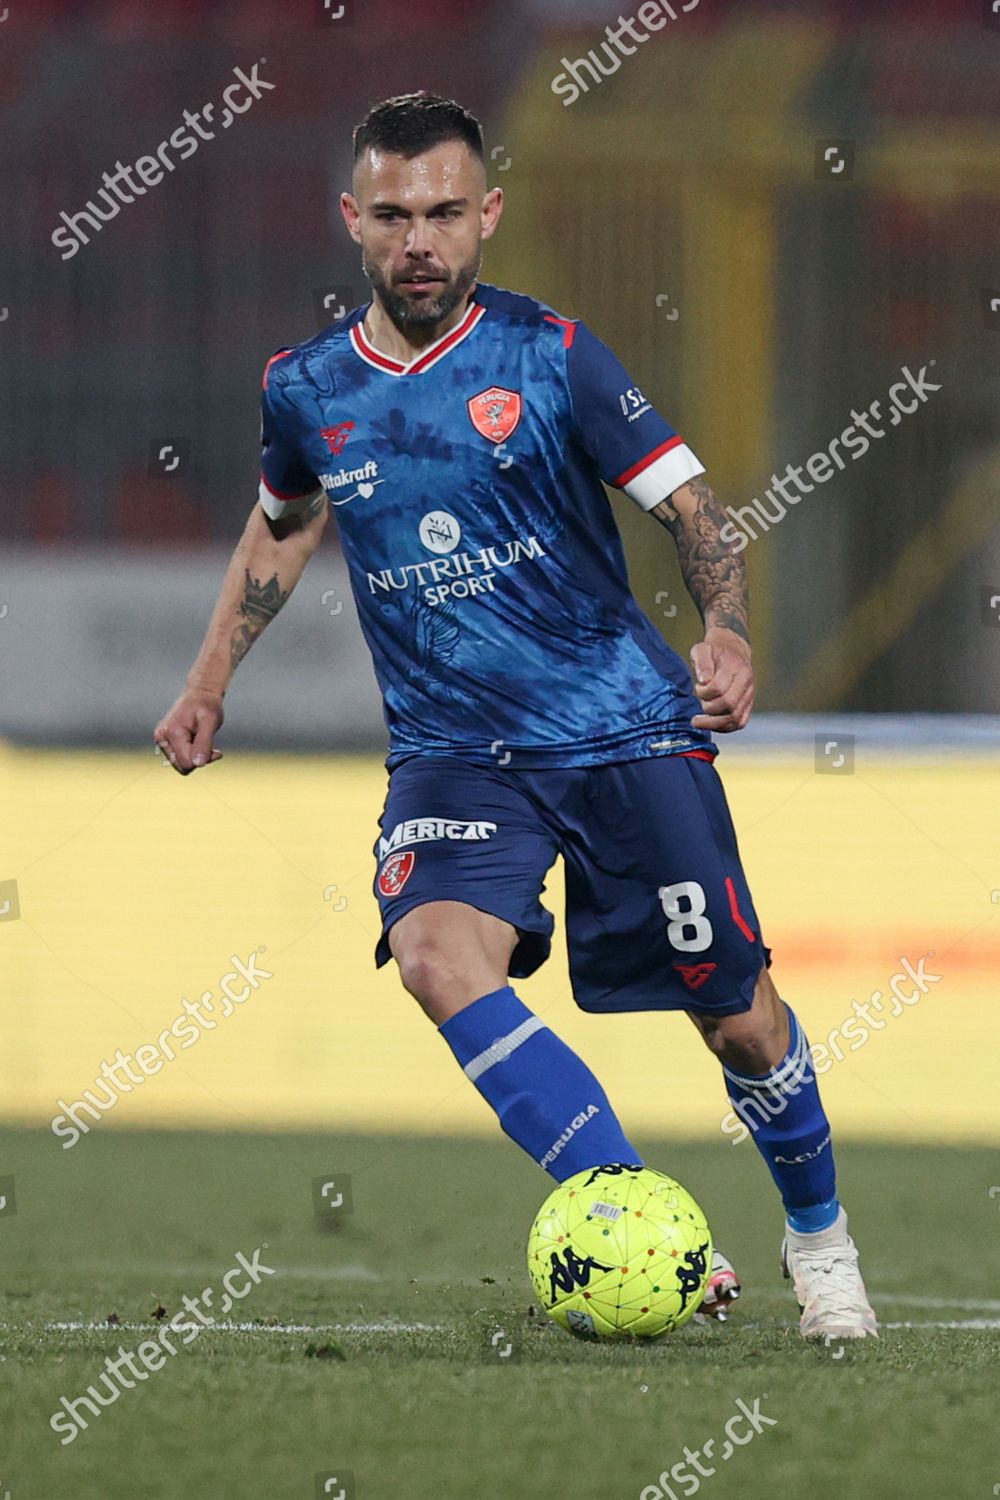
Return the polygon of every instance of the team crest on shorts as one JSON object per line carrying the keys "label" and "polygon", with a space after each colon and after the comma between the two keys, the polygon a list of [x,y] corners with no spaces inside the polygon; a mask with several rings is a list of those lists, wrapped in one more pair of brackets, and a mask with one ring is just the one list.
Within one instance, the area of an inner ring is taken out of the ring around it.
{"label": "team crest on shorts", "polygon": [[378,888],[381,894],[387,897],[393,897],[400,892],[412,872],[415,862],[415,852],[410,850],[393,853],[386,860],[378,877]]}
{"label": "team crest on shorts", "polygon": [[693,990],[699,989],[717,968],[717,964],[712,961],[693,965],[688,965],[677,963],[673,965],[680,975],[686,985]]}
{"label": "team crest on shorts", "polygon": [[467,406],[471,421],[478,432],[492,442],[498,443],[510,437],[519,423],[522,412],[522,399],[520,393],[495,386],[482,391],[467,401]]}

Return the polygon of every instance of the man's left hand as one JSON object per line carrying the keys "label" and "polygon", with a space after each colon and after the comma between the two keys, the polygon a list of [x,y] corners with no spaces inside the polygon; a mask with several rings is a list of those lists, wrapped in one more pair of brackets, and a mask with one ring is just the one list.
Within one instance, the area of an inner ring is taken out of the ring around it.
{"label": "man's left hand", "polygon": [[739,635],[723,626],[708,629],[704,641],[694,644],[691,653],[695,690],[704,711],[692,719],[693,727],[717,733],[727,733],[743,729],[749,720],[754,702],[754,685],[750,644]]}

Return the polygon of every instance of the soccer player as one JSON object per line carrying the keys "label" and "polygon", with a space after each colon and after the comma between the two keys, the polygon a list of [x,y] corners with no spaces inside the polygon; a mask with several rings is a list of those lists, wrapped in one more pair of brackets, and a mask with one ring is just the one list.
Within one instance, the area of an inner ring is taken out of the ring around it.
{"label": "soccer player", "polygon": [[[378,104],[355,131],[353,188],[340,199],[344,220],[361,251],[373,298],[310,340],[272,356],[264,372],[261,487],[184,691],[155,730],[155,740],[181,774],[215,761],[225,692],[236,666],[291,594],[334,509],[361,622],[384,700],[389,739],[387,795],[374,854],[383,928],[374,962],[397,961],[401,977],[510,1135],[559,1182],[584,1168],[641,1161],[592,1071],[518,997],[509,980],[529,976],[548,956],[554,922],[538,898],[557,853],[565,859],[569,968],[576,1003],[586,1011],[684,1010],[720,1062],[730,1099],[765,1159],[785,1207],[784,1271],[793,1278],[805,1337],[864,1337],[877,1331],[836,1189],[831,1136],[802,1026],[776,990],[714,759],[714,736],[746,725],[754,697],[744,560],[719,537],[726,519],[693,452],[641,393],[614,354],[583,325],[527,297],[480,283],[482,245],[497,229],[504,197],[486,185],[480,124],[458,104],[421,92]],[[621,490],[669,531],[705,631],[691,653],[696,683],[635,602],[604,482]]]}

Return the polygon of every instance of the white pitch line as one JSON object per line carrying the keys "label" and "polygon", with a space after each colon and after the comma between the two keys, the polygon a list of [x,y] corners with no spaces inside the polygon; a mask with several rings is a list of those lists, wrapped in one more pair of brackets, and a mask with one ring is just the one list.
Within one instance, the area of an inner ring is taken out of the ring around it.
{"label": "white pitch line", "polygon": [[880,1328],[885,1329],[934,1329],[957,1330],[1000,1330],[1000,1319],[980,1318],[979,1319],[943,1321],[912,1321],[881,1323]]}
{"label": "white pitch line", "polygon": [[[279,1276],[287,1280],[352,1281],[387,1285],[399,1282],[400,1276],[376,1271],[360,1263],[349,1263],[342,1265],[295,1265],[277,1268]],[[953,1310],[985,1314],[1000,1314],[1000,1299],[937,1297],[902,1293],[883,1289],[869,1292],[873,1302],[933,1310]],[[210,1278],[217,1273],[217,1266],[153,1263],[125,1268],[131,1273],[155,1276],[172,1277],[193,1281],[205,1276]],[[419,1276],[416,1281],[423,1286],[475,1287],[480,1284],[478,1278],[436,1274]],[[749,1285],[746,1289],[748,1297],[787,1301],[792,1294],[787,1287]],[[105,1263],[94,1262],[77,1265],[74,1269],[104,1274],[108,1271]]]}
{"label": "white pitch line", "polygon": [[[226,1321],[203,1327],[199,1324],[180,1325],[170,1331],[181,1334],[196,1329],[202,1333],[246,1333],[281,1336],[331,1333],[340,1334],[399,1334],[419,1332],[446,1332],[454,1330],[454,1324],[387,1321],[364,1323],[312,1324],[268,1324]],[[101,1322],[59,1321],[42,1324],[44,1331],[99,1332],[109,1333],[138,1332],[154,1337],[158,1327],[171,1327],[168,1323],[157,1325],[127,1321],[114,1324]],[[974,1318],[966,1320],[882,1322],[882,1330],[916,1329],[962,1331],[1000,1331],[1000,1318]],[[0,1324],[0,1329],[10,1332],[29,1332],[32,1325]],[[756,1322],[741,1325],[747,1328],[764,1329],[769,1326]]]}
{"label": "white pitch line", "polygon": [[[117,1323],[74,1321],[58,1321],[43,1324],[45,1331],[130,1332],[144,1332],[153,1337],[159,1328],[169,1328],[172,1333],[183,1333],[193,1330],[201,1332],[243,1332],[271,1334],[362,1333],[398,1333],[447,1331],[449,1325],[388,1321],[365,1323],[328,1324],[267,1324],[226,1321],[204,1326],[199,1323],[173,1326],[167,1321],[157,1324],[122,1321]],[[11,1331],[18,1325],[0,1325]],[[31,1325],[20,1325],[24,1329]]]}

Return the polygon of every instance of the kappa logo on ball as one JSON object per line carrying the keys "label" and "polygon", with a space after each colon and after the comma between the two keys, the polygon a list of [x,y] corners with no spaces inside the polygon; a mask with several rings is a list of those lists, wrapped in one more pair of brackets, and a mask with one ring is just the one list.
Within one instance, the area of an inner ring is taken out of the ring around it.
{"label": "kappa logo on ball", "polygon": [[387,897],[395,896],[400,892],[412,872],[415,862],[415,853],[411,850],[391,854],[386,861],[378,877],[378,888],[381,894]]}
{"label": "kappa logo on ball", "polygon": [[703,985],[717,968],[717,964],[713,962],[707,962],[694,965],[686,965],[677,963],[673,965],[680,974],[685,984],[692,990],[697,990]]}
{"label": "kappa logo on ball", "polygon": [[476,430],[494,444],[509,438],[518,425],[522,414],[522,399],[520,393],[494,386],[469,399],[467,405],[470,418]]}

